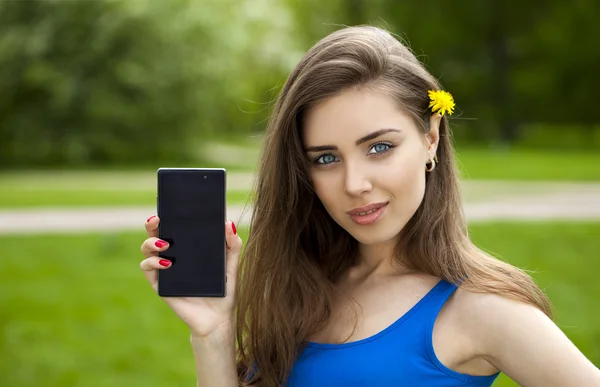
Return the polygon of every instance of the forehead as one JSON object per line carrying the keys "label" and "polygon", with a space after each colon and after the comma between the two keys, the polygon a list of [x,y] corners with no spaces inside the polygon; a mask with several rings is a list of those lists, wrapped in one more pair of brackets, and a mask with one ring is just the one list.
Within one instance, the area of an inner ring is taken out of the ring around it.
{"label": "forehead", "polygon": [[302,134],[304,145],[316,145],[334,143],[339,143],[345,140],[354,142],[358,138],[382,128],[393,128],[402,130],[403,132],[412,130],[417,131],[417,127],[409,116],[400,109],[395,101],[389,96],[381,92],[349,90],[324,101],[314,106],[305,113]]}

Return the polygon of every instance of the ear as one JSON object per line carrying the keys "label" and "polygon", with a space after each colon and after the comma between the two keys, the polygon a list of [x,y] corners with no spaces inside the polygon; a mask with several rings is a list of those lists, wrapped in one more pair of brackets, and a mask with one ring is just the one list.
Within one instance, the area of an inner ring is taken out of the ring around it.
{"label": "ear", "polygon": [[429,129],[430,128],[429,132],[425,135],[427,143],[427,157],[428,155],[427,161],[431,160],[436,154],[437,149],[439,142],[439,129],[442,117],[440,114],[432,114],[430,117]]}

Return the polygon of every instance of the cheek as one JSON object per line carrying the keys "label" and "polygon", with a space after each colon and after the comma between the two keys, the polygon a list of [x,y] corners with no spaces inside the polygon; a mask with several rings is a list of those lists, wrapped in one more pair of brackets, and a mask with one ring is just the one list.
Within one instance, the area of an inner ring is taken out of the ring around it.
{"label": "cheek", "polygon": [[400,205],[404,208],[416,211],[424,195],[425,187],[425,167],[421,162],[420,157],[407,157],[396,160],[398,161],[381,170],[379,176],[380,186],[386,187],[390,194],[398,200]]}
{"label": "cheek", "polygon": [[344,206],[344,201],[343,184],[339,176],[335,173],[318,173],[317,176],[311,176],[313,187],[317,196],[332,219],[341,225],[343,214],[346,209]]}
{"label": "cheek", "polygon": [[337,197],[339,201],[339,193],[336,192],[335,186],[335,180],[322,174],[313,174],[311,177],[313,187],[318,197],[327,209],[331,203],[335,202]]}

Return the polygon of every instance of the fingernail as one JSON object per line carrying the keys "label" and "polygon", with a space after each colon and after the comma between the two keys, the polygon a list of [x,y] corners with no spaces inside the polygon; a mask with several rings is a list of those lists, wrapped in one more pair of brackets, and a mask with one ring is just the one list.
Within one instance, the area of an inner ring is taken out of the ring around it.
{"label": "fingernail", "polygon": [[235,235],[237,235],[237,232],[236,227],[233,221],[231,222],[232,226],[232,229]]}
{"label": "fingernail", "polygon": [[165,259],[161,259],[160,261],[159,259],[159,264],[164,267],[168,267],[171,263],[170,261]]}
{"label": "fingernail", "polygon": [[161,248],[167,245],[168,243],[166,242],[161,240],[157,240],[155,243],[155,245],[156,247]]}
{"label": "fingernail", "polygon": [[148,222],[157,216],[152,215],[154,216],[152,216],[147,219],[147,223]]}

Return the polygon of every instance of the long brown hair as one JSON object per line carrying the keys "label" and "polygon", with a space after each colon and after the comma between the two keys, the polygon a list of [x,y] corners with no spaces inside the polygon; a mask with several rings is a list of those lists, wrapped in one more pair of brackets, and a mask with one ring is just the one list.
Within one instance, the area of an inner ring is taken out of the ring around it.
{"label": "long brown hair", "polygon": [[[424,133],[429,131],[428,89],[440,90],[441,86],[407,47],[385,30],[368,26],[342,28],[327,36],[311,48],[290,75],[278,98],[268,126],[254,189],[255,199],[249,235],[240,264],[236,321],[238,369],[241,386],[253,374],[258,385],[268,387],[282,386],[308,338],[322,330],[330,317],[336,281],[356,260],[357,242],[330,218],[312,188],[308,175],[308,166],[301,142],[302,116],[312,106],[349,88],[371,89],[384,92],[396,100],[400,108],[411,116]],[[551,315],[550,303],[528,274],[481,251],[470,241],[462,208],[448,119],[445,115],[441,121],[437,168],[427,176],[425,196],[420,206],[401,233],[396,250],[396,259],[418,271],[436,276],[474,291],[500,294],[532,305]]]}

